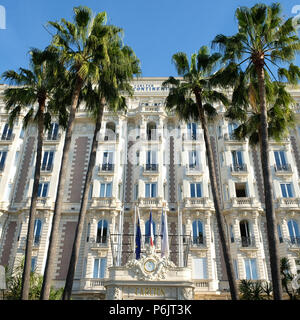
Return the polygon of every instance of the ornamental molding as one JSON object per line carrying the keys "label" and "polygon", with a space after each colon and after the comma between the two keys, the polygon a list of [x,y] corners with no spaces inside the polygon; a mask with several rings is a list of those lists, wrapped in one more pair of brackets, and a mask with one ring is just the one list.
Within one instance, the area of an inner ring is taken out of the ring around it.
{"label": "ornamental molding", "polygon": [[146,254],[142,255],[139,260],[133,259],[126,263],[126,268],[130,269],[137,276],[138,280],[161,280],[166,279],[166,275],[169,270],[176,268],[175,264],[166,257],[162,257],[155,253],[155,248],[148,245],[147,247]]}

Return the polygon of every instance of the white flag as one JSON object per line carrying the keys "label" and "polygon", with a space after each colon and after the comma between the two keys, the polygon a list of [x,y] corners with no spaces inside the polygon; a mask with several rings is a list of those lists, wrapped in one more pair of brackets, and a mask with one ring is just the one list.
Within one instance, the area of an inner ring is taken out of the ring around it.
{"label": "white flag", "polygon": [[169,254],[169,246],[168,231],[168,227],[166,211],[165,213],[163,209],[162,208],[161,223],[161,237],[162,235],[161,244],[161,256],[164,257],[168,258]]}

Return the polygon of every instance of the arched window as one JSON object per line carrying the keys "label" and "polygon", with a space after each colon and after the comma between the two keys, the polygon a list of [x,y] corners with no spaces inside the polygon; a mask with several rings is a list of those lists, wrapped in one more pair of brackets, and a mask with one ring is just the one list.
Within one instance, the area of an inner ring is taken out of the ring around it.
{"label": "arched window", "polygon": [[[145,244],[149,244],[150,240],[150,220],[148,220],[147,222],[146,220],[145,227]],[[154,239],[154,244],[156,241],[156,225],[154,221],[152,220],[153,231]]]}
{"label": "arched window", "polygon": [[241,242],[243,247],[247,247],[251,245],[251,241],[250,230],[249,222],[247,220],[243,220],[241,221],[240,222],[240,226]]}
{"label": "arched window", "polygon": [[107,242],[108,230],[108,224],[106,220],[101,220],[98,222],[97,229],[97,237],[96,242],[99,243],[105,243]]}
{"label": "arched window", "polygon": [[147,140],[156,140],[156,123],[152,122],[148,122],[150,123],[147,123]]}
{"label": "arched window", "polygon": [[35,245],[39,244],[40,240],[41,234],[42,223],[40,219],[36,219],[35,221],[34,228],[34,243]]}
{"label": "arched window", "polygon": [[114,122],[108,122],[106,125],[105,135],[105,139],[103,140],[114,140],[115,138],[116,130],[116,126]]}
{"label": "arched window", "polygon": [[193,244],[197,245],[205,243],[204,242],[204,231],[202,222],[199,220],[195,220],[192,225],[193,229]]}
{"label": "arched window", "polygon": [[288,221],[288,228],[291,242],[294,244],[300,244],[300,238],[299,227],[297,221],[292,219]]}

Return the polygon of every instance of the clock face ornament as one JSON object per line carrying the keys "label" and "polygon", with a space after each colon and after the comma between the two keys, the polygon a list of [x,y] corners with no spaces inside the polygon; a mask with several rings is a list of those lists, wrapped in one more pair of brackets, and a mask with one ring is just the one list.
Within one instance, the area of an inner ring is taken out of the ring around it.
{"label": "clock face ornament", "polygon": [[148,260],[144,263],[144,267],[145,271],[150,273],[154,271],[155,269],[155,263],[154,261],[149,259],[150,260]]}

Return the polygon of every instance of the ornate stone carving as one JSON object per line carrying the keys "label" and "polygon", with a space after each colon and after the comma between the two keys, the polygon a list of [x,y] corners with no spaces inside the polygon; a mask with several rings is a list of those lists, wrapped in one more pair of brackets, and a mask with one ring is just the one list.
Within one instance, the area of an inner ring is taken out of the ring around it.
{"label": "ornate stone carving", "polygon": [[155,251],[154,247],[148,246],[147,249],[146,254],[141,256],[140,260],[133,259],[129,261],[125,266],[130,269],[137,275],[138,280],[157,280],[166,278],[166,274],[168,270],[176,267],[174,263],[165,257],[160,257]]}
{"label": "ornate stone carving", "polygon": [[189,288],[183,287],[185,288],[180,288],[179,290],[178,299],[181,300],[192,300],[194,295],[193,290],[193,288]]}

